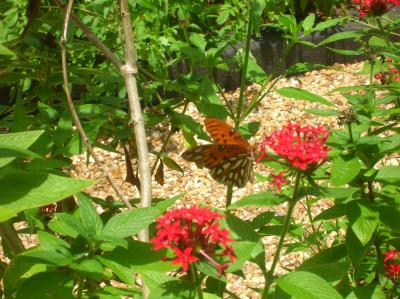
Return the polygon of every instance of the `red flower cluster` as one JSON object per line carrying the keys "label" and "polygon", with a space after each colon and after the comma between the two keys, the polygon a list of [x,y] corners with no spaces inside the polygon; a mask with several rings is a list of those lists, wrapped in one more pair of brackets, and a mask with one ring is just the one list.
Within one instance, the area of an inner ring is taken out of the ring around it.
{"label": "red flower cluster", "polygon": [[389,11],[392,6],[400,6],[400,0],[353,0],[353,3],[359,5],[359,7],[358,12],[361,17],[363,17],[367,15],[374,16],[379,16]]}
{"label": "red flower cluster", "polygon": [[194,206],[189,208],[183,208],[172,210],[157,219],[157,232],[155,237],[151,239],[155,251],[164,248],[168,248],[172,249],[176,256],[172,261],[173,264],[181,264],[184,271],[187,271],[190,263],[196,262],[203,258],[209,261],[222,273],[228,266],[226,263],[222,264],[215,261],[213,257],[218,257],[229,256],[231,264],[236,257],[231,246],[227,244],[234,241],[228,237],[229,231],[219,227],[218,219],[223,218],[223,215],[212,211],[208,208],[203,208]]}
{"label": "red flower cluster", "polygon": [[398,280],[400,277],[400,252],[394,251],[392,248],[390,251],[384,252],[385,257],[384,260],[384,266],[386,270],[386,276],[391,279],[394,280]]}
{"label": "red flower cluster", "polygon": [[264,157],[269,158],[265,151],[267,147],[273,150],[276,154],[289,162],[292,167],[305,171],[311,171],[317,168],[321,164],[327,160],[329,149],[325,143],[329,133],[323,126],[314,127],[309,125],[302,127],[298,124],[289,123],[280,130],[274,132],[261,143],[261,149],[260,156],[256,159],[259,163]]}

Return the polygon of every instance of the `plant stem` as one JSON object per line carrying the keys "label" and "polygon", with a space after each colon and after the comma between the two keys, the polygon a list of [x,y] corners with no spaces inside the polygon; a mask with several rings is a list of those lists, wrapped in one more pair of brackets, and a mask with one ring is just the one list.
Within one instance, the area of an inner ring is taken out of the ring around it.
{"label": "plant stem", "polygon": [[70,0],[65,10],[63,29],[61,40],[60,42],[61,46],[61,52],[62,70],[64,85],[64,89],[67,100],[68,105],[75,124],[83,142],[87,150],[93,158],[97,167],[100,169],[103,175],[107,180],[110,184],[116,193],[119,198],[124,202],[126,206],[130,209],[132,208],[128,198],[124,195],[112,178],[107,167],[101,163],[94,151],[85,132],[77,114],[72,98],[70,91],[68,74],[67,63],[67,52],[66,48],[68,27],[70,18],[72,14],[71,10],[73,5],[73,0]]}
{"label": "plant stem", "polygon": [[[133,39],[133,35],[131,17],[129,9],[129,5],[127,0],[120,0],[120,5],[121,23],[123,32],[125,65],[121,68],[121,72],[125,80],[126,89],[129,103],[130,117],[131,124],[134,130],[136,144],[138,152],[139,168],[141,186],[140,190],[141,200],[141,207],[147,207],[151,206],[152,197],[151,192],[151,173],[146,135],[143,115],[140,104],[136,80],[137,72],[137,61],[135,45]],[[148,242],[149,238],[149,232],[147,227],[139,232],[139,241]]]}
{"label": "plant stem", "polygon": [[274,75],[278,72],[279,68],[295,45],[295,44],[292,40],[285,48],[284,52],[279,59],[279,61],[275,65],[272,70],[269,77],[258,92],[243,114],[242,118],[243,118],[250,114],[257,105],[270,93],[272,89],[275,85],[281,78],[283,76],[277,76],[274,80],[269,86],[267,89],[267,84],[270,82]]}
{"label": "plant stem", "polygon": [[352,124],[350,121],[347,125],[349,134],[349,139],[350,143],[353,143],[353,137],[352,128]]}
{"label": "plant stem", "polygon": [[267,298],[269,289],[273,281],[274,272],[280,257],[280,253],[283,247],[284,240],[288,232],[292,214],[295,206],[297,202],[297,198],[296,198],[300,183],[301,176],[301,172],[297,170],[294,187],[291,199],[288,202],[288,210],[286,215],[284,221],[279,241],[277,248],[270,270],[266,273],[265,282],[265,286],[262,294],[262,298],[265,299]]}
{"label": "plant stem", "polygon": [[[237,108],[235,121],[235,128],[236,130],[239,126],[241,118],[241,112],[243,104],[244,94],[245,89],[246,79],[248,64],[250,48],[251,37],[252,29],[252,24],[251,19],[249,19],[246,38],[245,54],[242,68],[241,77],[240,91]],[[232,183],[228,183],[227,190],[227,192],[226,207],[230,206],[232,199],[233,191],[233,187]]]}
{"label": "plant stem", "polygon": [[[81,19],[71,12],[70,17],[71,15],[71,18],[74,22],[82,31],[87,37],[90,41],[91,40],[94,44],[111,63],[112,63],[119,71],[122,66],[122,64],[117,55],[112,52],[90,29],[83,23]],[[65,9],[65,4],[60,0],[54,0],[54,1],[59,8],[64,11]]]}
{"label": "plant stem", "polygon": [[384,30],[386,29],[384,28],[380,19],[381,18],[376,18],[379,29],[387,44],[391,44],[391,43],[388,30]]}
{"label": "plant stem", "polygon": [[[305,200],[306,208],[306,212],[311,226],[312,232],[314,235],[317,231],[313,223],[313,219],[311,209],[311,205],[310,205],[308,196],[306,196]],[[319,237],[318,240],[316,235],[316,243],[318,250],[321,250],[321,246],[320,244]]]}
{"label": "plant stem", "polygon": [[12,253],[12,254],[16,255],[21,252],[25,250],[24,246],[22,242],[19,238],[18,235],[13,226],[6,222],[1,222],[0,225],[0,236],[2,240],[3,241],[4,241],[8,248]]}
{"label": "plant stem", "polygon": [[248,61],[249,59],[250,47],[252,28],[252,22],[253,21],[249,20],[248,25],[246,39],[245,53],[242,67],[241,78],[240,91],[237,108],[236,115],[235,126],[236,130],[239,126],[239,124],[241,116],[241,112],[243,104],[244,95],[245,87],[247,76]]}
{"label": "plant stem", "polygon": [[198,296],[199,299],[204,299],[203,292],[201,286],[201,282],[198,274],[196,265],[194,264],[192,264],[188,267],[190,267],[190,271],[191,277],[192,282],[196,285],[196,288]]}
{"label": "plant stem", "polygon": [[369,75],[369,85],[368,92],[369,108],[371,112],[372,112],[375,106],[375,97],[373,79],[373,75],[374,69],[375,59],[370,58],[369,61],[371,65]]}
{"label": "plant stem", "polygon": [[226,208],[230,206],[232,201],[233,191],[233,187],[232,183],[228,183],[227,188],[227,195],[226,204]]}

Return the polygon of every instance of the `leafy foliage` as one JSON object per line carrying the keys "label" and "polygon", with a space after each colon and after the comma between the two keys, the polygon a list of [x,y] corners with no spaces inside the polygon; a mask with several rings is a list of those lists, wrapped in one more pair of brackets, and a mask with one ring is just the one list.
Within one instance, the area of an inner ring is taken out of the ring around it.
{"label": "leafy foliage", "polygon": [[[258,131],[259,122],[240,124],[270,92],[277,74],[265,74],[250,51],[251,39],[272,28],[282,32],[286,45],[282,60],[299,44],[311,47],[326,46],[332,51],[346,55],[366,55],[363,73],[370,75],[368,84],[361,86],[345,86],[332,91],[346,98],[348,106],[345,111],[324,97],[299,88],[282,88],[276,91],[282,96],[322,104],[326,109],[308,110],[311,114],[337,116],[342,129],[332,130],[328,139],[329,159],[303,169],[280,159],[279,153],[268,153],[265,164],[280,174],[271,176],[273,183],[283,189],[282,193],[265,191],[247,196],[232,204],[228,185],[226,216],[219,227],[209,227],[215,234],[230,231],[232,247],[225,246],[233,260],[229,267],[216,270],[213,263],[206,259],[190,266],[187,273],[181,272],[179,266],[166,262],[172,258],[166,250],[154,251],[150,243],[137,241],[134,236],[148,226],[152,236],[156,235],[154,221],[173,205],[178,196],[156,200],[151,207],[125,210],[121,203],[94,198],[83,191],[94,181],[72,178],[67,175],[73,155],[84,153],[86,149],[72,120],[64,95],[58,42],[62,35],[63,12],[48,0],[15,1],[5,0],[0,3],[0,234],[4,254],[11,262],[1,263],[2,295],[6,298],[99,298],[141,297],[142,290],[137,283],[137,274],[149,291],[149,298],[220,298],[226,295],[227,279],[219,274],[225,271],[243,277],[242,269],[247,262],[256,264],[265,278],[265,287],[259,292],[263,298],[394,298],[399,297],[397,259],[400,209],[399,202],[400,167],[395,162],[399,149],[400,45],[391,38],[400,21],[371,16],[368,27],[333,34],[315,45],[304,37],[352,20],[349,16],[327,19],[340,5],[344,9],[345,1],[273,1],[265,0],[243,1],[161,1],[151,0],[129,1],[134,32],[138,71],[137,85],[147,127],[152,128],[161,123],[170,129],[168,140],[172,134],[181,131],[188,146],[196,146],[195,137],[210,140],[202,126],[185,112],[191,102],[204,117],[233,120],[239,133],[248,139]],[[86,37],[80,27],[71,23],[68,34],[69,72],[73,101],[90,144],[125,156],[127,161],[137,158],[126,99],[126,88],[118,70]],[[73,11],[94,34],[119,57],[123,57],[123,36],[119,34],[119,6],[115,0],[76,1]],[[222,88],[216,81],[217,71],[240,73],[241,85],[237,104],[221,98]],[[277,278],[274,271],[282,250],[306,252],[309,257],[295,270]],[[287,214],[281,215],[268,210],[245,222],[230,211],[247,207],[274,207],[287,203]],[[160,184],[163,180],[163,166],[182,172],[182,168],[163,149],[153,153],[157,159],[155,178]],[[29,226],[22,232],[38,236],[39,243],[28,250],[23,248],[13,225],[22,220]],[[271,267],[265,267],[264,236],[279,236],[280,240]],[[296,205],[303,205],[309,215],[309,224],[300,223],[290,217]],[[246,85],[260,83],[261,91],[247,105],[243,105]],[[356,50],[333,49],[330,43],[351,38],[360,45]],[[284,76],[319,67],[303,63],[286,68]],[[329,200],[331,206],[317,215],[311,214],[312,206],[322,199]],[[130,182],[139,185],[131,164]],[[258,180],[271,180],[257,173]],[[224,134],[233,134],[229,128]]]}

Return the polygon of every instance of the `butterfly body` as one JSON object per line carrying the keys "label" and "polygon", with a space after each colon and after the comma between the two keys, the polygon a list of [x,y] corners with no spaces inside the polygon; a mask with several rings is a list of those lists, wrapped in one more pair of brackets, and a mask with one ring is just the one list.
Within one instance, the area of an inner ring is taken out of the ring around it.
{"label": "butterfly body", "polygon": [[181,155],[184,159],[195,163],[200,168],[205,167],[209,169],[212,177],[217,181],[224,184],[232,184],[238,187],[244,187],[248,181],[253,181],[253,164],[251,147],[247,140],[243,137],[233,128],[221,120],[214,118],[205,118],[205,126],[215,143],[197,146],[186,151]]}

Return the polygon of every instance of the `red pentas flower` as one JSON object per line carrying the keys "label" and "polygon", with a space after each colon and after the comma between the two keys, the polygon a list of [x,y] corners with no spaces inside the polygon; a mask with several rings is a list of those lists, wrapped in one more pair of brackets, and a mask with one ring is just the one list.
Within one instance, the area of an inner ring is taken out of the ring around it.
{"label": "red pentas flower", "polygon": [[229,231],[220,227],[218,220],[224,216],[207,208],[193,206],[188,208],[182,208],[169,211],[157,219],[157,232],[155,237],[151,239],[154,251],[163,248],[168,248],[172,250],[176,257],[172,259],[172,264],[181,264],[184,271],[188,271],[189,265],[202,259],[206,259],[219,270],[221,274],[228,267],[227,263],[218,263],[215,258],[222,259],[224,256],[229,257],[231,264],[236,257],[231,246],[227,244],[233,242],[229,237]]}
{"label": "red pentas flower", "polygon": [[400,0],[352,0],[353,4],[357,4],[359,8],[358,12],[361,17],[368,15],[373,16],[379,16],[385,13],[390,10],[393,6],[400,6]]}
{"label": "red pentas flower", "polygon": [[271,184],[276,187],[277,191],[280,192],[282,191],[281,186],[281,185],[289,183],[288,182],[284,177],[284,175],[285,171],[283,170],[277,175],[271,174],[271,176],[273,180]]}
{"label": "red pentas flower", "polygon": [[303,126],[293,123],[289,123],[281,129],[274,132],[269,136],[267,136],[260,146],[261,147],[260,154],[256,161],[260,162],[264,157],[269,158],[271,157],[266,154],[266,149],[268,148],[274,151],[279,156],[284,159],[293,167],[305,171],[310,171],[314,170],[324,162],[327,160],[329,149],[325,143],[329,133],[324,127],[320,126],[315,127],[310,125]]}
{"label": "red pentas flower", "polygon": [[400,252],[399,252],[392,249],[390,251],[384,252],[385,257],[384,260],[384,266],[386,270],[386,276],[391,279],[394,280],[398,280],[400,277]]}

